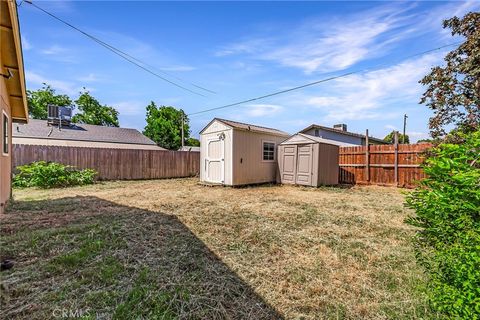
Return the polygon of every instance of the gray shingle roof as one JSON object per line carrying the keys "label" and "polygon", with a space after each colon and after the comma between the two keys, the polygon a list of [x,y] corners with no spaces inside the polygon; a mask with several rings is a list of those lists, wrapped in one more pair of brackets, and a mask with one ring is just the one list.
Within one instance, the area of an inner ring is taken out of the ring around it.
{"label": "gray shingle roof", "polygon": [[42,120],[30,119],[28,124],[22,124],[14,125],[12,135],[14,137],[66,140],[102,142],[146,145],[155,145],[154,142],[135,129],[101,126],[85,124],[73,124],[70,126],[63,126],[60,131],[57,126],[48,126],[46,120]]}
{"label": "gray shingle roof", "polygon": [[[341,130],[333,128],[323,126],[315,124],[313,124],[300,131],[300,133],[304,133],[314,128],[316,128],[345,135],[362,138],[366,138],[366,136],[365,135]],[[388,142],[382,139],[377,138],[369,136],[369,140],[384,144],[388,144]]]}
{"label": "gray shingle roof", "polygon": [[297,136],[299,136],[309,140],[313,142],[317,142],[326,144],[330,144],[340,146],[357,146],[357,145],[341,142],[334,140],[313,136],[301,133],[296,133],[298,134],[293,135],[286,140],[281,143],[282,144],[289,144],[289,140]]}
{"label": "gray shingle roof", "polygon": [[179,147],[178,151],[185,151],[200,152],[200,147],[196,146],[184,146],[180,148]]}
{"label": "gray shingle roof", "polygon": [[289,136],[290,134],[286,132],[277,129],[271,128],[255,125],[229,120],[218,118],[214,118],[214,120],[217,120],[231,127],[244,130],[251,131],[266,133],[275,135],[284,136]]}

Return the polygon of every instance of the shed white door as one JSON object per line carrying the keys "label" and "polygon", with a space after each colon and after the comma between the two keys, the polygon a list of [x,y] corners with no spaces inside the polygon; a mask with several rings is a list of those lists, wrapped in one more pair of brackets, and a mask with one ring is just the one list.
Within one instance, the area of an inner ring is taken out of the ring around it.
{"label": "shed white door", "polygon": [[213,183],[224,183],[224,137],[222,134],[218,137],[207,140],[207,153],[205,159],[205,164],[206,181]]}
{"label": "shed white door", "polygon": [[296,152],[297,146],[295,145],[286,145],[282,147],[282,158],[280,159],[281,169],[281,179],[282,183],[295,184],[296,166],[297,156]]}
{"label": "shed white door", "polygon": [[312,185],[312,167],[313,149],[311,144],[306,145],[298,145],[297,150],[297,161],[296,180],[296,184],[307,185]]}

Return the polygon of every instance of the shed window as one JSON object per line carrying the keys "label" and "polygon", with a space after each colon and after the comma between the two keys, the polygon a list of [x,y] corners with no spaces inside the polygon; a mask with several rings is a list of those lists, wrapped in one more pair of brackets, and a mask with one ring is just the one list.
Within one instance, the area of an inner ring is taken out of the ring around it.
{"label": "shed window", "polygon": [[319,137],[319,129],[315,129],[315,136]]}
{"label": "shed window", "polygon": [[263,142],[263,160],[266,161],[274,161],[275,155],[274,157],[275,149],[275,143],[271,142]]}
{"label": "shed window", "polygon": [[9,135],[8,137],[9,131],[9,121],[8,116],[4,113],[3,112],[2,127],[2,150],[3,154],[8,154],[9,152]]}

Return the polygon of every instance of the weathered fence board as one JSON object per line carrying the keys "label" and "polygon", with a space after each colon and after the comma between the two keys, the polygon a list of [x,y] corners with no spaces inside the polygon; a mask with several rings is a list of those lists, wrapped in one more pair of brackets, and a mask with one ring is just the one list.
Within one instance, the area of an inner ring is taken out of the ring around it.
{"label": "weathered fence board", "polygon": [[403,187],[411,187],[415,186],[415,182],[425,177],[423,170],[420,165],[424,159],[422,153],[432,145],[428,144],[395,144],[393,145],[376,145],[352,147],[340,147],[339,154],[339,166],[340,164],[339,179],[340,183],[353,184],[366,184],[389,185]]}
{"label": "weathered fence board", "polygon": [[94,169],[99,173],[98,178],[104,180],[156,179],[194,176],[199,174],[199,168],[200,156],[199,152],[152,150],[124,149],[116,149],[73,147],[30,145],[20,145],[16,144],[12,146],[13,148],[13,159],[12,164],[14,168],[18,166],[41,160],[57,162],[83,169],[88,168]]}

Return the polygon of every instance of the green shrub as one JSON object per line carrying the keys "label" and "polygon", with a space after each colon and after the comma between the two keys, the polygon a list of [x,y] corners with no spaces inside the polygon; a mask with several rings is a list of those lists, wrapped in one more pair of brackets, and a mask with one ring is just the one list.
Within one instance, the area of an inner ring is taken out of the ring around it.
{"label": "green shrub", "polygon": [[468,134],[460,134],[461,143],[444,143],[433,149],[425,164],[424,169],[428,177],[422,181],[417,189],[407,196],[407,206],[416,210],[416,215],[406,221],[419,228],[416,238],[417,255],[420,262],[429,274],[429,281],[427,287],[427,293],[434,309],[449,318],[474,319],[480,319],[480,131]]}
{"label": "green shrub", "polygon": [[14,175],[13,182],[13,186],[18,188],[29,187],[51,188],[90,184],[94,183],[97,172],[91,169],[78,170],[71,166],[67,166],[59,163],[51,162],[39,161],[26,165],[20,166],[16,168],[17,173]]}

